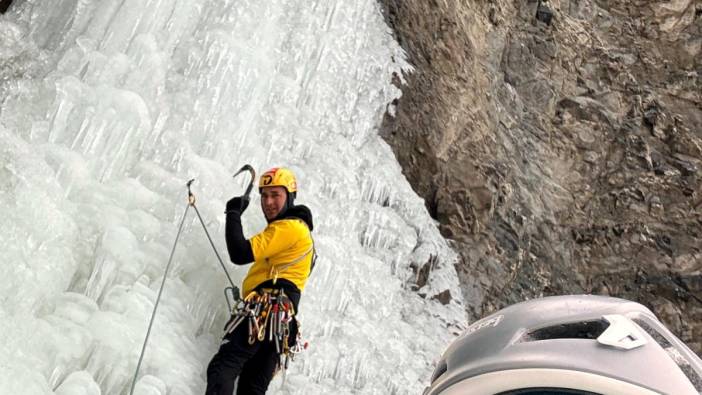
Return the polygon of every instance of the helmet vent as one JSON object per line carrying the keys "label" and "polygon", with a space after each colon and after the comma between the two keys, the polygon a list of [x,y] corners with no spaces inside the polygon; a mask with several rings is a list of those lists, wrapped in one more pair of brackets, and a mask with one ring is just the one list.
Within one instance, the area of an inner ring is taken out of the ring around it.
{"label": "helmet vent", "polygon": [[610,324],[601,318],[596,320],[580,321],[555,325],[529,331],[520,338],[519,342],[528,342],[545,340],[564,339],[587,339],[596,340],[607,328]]}
{"label": "helmet vent", "polygon": [[639,318],[634,318],[633,321],[655,340],[666,352],[670,358],[674,361],[692,384],[696,391],[702,393],[702,378],[699,373],[697,373],[690,362],[660,333],[643,320]]}

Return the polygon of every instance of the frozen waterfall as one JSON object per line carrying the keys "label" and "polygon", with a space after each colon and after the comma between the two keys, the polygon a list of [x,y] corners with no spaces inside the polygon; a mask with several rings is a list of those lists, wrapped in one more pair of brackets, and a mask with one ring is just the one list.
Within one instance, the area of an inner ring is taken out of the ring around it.
{"label": "frozen waterfall", "polygon": [[[377,128],[388,104],[401,93],[390,81],[408,67],[374,0],[16,0],[8,13],[0,17],[0,188],[2,262],[0,276],[0,394],[127,394],[160,281],[187,200],[185,181],[196,178],[193,191],[220,253],[226,257],[223,208],[227,199],[243,190],[243,180],[232,181],[231,173],[247,162],[260,171],[279,164],[293,168],[300,182],[298,201],[309,206],[315,215],[315,239],[320,258],[300,302],[302,331],[311,346],[271,383],[270,393],[301,394],[390,394],[419,393],[428,382],[434,361],[465,320],[454,264],[456,258],[438,232],[422,203],[406,182],[390,148],[377,136]],[[206,364],[217,349],[227,310],[222,291],[227,281],[195,216],[188,217],[145,355],[136,394],[184,395],[204,393]],[[263,229],[265,221],[255,201],[243,217],[247,237]],[[415,277],[413,265],[434,264],[428,283],[416,292],[410,289]],[[454,299],[446,306],[431,297],[450,288]],[[240,282],[247,269],[230,266],[235,281]]]}

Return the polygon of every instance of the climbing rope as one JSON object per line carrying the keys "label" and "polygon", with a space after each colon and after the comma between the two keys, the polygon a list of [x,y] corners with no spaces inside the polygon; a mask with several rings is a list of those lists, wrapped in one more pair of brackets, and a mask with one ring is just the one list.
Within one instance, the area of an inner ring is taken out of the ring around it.
{"label": "climbing rope", "polygon": [[231,277],[213,242],[211,237],[203,220],[197,208],[193,201],[192,207],[193,207],[209,241],[221,266],[222,267],[229,282],[231,286],[224,288],[225,299],[227,303],[229,312],[232,308],[232,306],[227,291],[231,291],[232,300],[235,301],[239,298],[238,293],[239,289],[235,286]]}
{"label": "climbing rope", "polygon": [[[154,320],[160,300],[167,276],[168,271],[171,265],[175,250],[180,236],[182,232],[183,225],[190,207],[192,205],[188,204],[181,220],[175,240],[170,255],[163,277],[151,317],[140,355],[137,365],[133,381],[131,386],[130,395],[133,395],[139,370],[141,365]],[[188,181],[188,187],[189,187],[193,180]]]}
{"label": "climbing rope", "polygon": [[[237,303],[239,290],[235,285],[225,265],[218,252],[196,205],[196,199],[190,188],[195,179],[191,179],[186,184],[188,191],[188,203],[180,222],[176,236],[167,264],[159,290],[146,334],[137,365],[130,391],[130,395],[133,395],[142,361],[155,318],[166,280],[183,227],[186,218],[190,207],[193,207],[217,258],[231,286],[225,288],[224,293],[230,311],[232,311],[232,304],[230,303],[227,291],[231,291],[232,300]],[[251,172],[251,180],[247,188],[244,196],[248,197],[252,189],[255,176],[255,172],[250,165],[245,165],[232,177],[235,177],[245,171]]]}

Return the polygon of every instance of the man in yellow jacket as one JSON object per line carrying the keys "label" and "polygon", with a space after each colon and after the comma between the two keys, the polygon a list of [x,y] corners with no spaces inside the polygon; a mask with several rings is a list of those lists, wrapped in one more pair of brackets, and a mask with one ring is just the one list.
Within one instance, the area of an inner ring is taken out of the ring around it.
{"label": "man in yellow jacket", "polygon": [[[208,381],[206,395],[232,395],[235,378],[239,377],[237,394],[264,394],[281,360],[281,356],[293,346],[297,335],[297,323],[294,316],[297,311],[300,297],[312,268],[315,254],[311,232],[313,228],[311,211],[305,206],[293,204],[298,190],[294,174],[287,168],[273,168],[262,175],[259,181],[259,190],[261,194],[261,207],[268,224],[262,232],[247,240],[242,234],[241,215],[249,204],[247,197],[236,197],[227,202],[225,236],[231,261],[236,264],[241,265],[253,262],[242,284],[242,297],[246,302],[245,311],[235,314],[225,328],[226,332],[219,350],[208,366],[207,375]],[[282,317],[274,325],[272,317]]]}

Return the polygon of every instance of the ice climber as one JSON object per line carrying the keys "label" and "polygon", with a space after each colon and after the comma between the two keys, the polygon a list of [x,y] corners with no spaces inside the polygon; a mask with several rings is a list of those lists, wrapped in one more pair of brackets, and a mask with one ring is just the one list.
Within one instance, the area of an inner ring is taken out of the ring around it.
{"label": "ice climber", "polygon": [[233,393],[235,379],[239,377],[237,394],[264,394],[275,373],[301,347],[297,342],[298,325],[295,318],[298,308],[300,297],[312,268],[315,255],[313,240],[311,234],[313,227],[311,211],[305,205],[294,205],[297,190],[296,179],[291,170],[284,168],[274,168],[261,175],[259,182],[259,191],[261,195],[261,207],[268,224],[262,232],[247,240],[242,233],[241,216],[249,204],[247,196],[234,197],[226,203],[226,217],[225,238],[231,261],[239,265],[253,263],[242,283],[241,294],[243,298],[225,327],[225,333],[218,351],[208,365],[206,395],[229,395]]}

